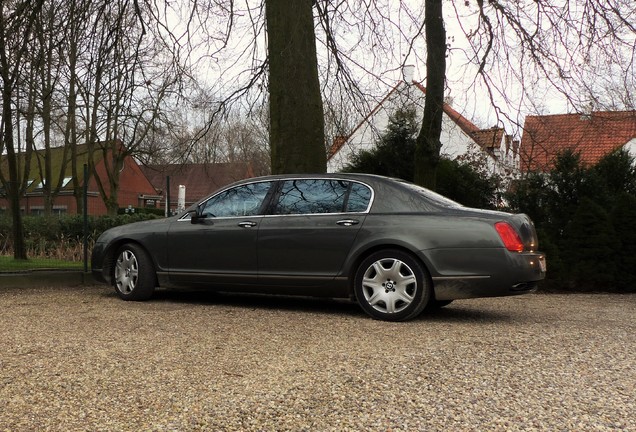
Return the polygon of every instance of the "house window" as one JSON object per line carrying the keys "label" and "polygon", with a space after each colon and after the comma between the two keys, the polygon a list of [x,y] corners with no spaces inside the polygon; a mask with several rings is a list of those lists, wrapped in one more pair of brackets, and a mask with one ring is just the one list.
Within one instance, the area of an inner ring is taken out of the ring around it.
{"label": "house window", "polygon": [[35,216],[39,216],[44,214],[44,207],[42,206],[31,206],[30,209],[30,214]]}
{"label": "house window", "polygon": [[66,214],[67,212],[67,206],[65,205],[61,205],[59,206],[54,206],[52,210],[52,214],[60,216]]}
{"label": "house window", "polygon": [[[67,206],[65,205],[54,205],[51,211],[51,215],[55,215],[58,216],[63,215],[67,213]],[[30,209],[30,214],[36,216],[41,216],[45,214],[44,207],[42,206],[31,206]]]}

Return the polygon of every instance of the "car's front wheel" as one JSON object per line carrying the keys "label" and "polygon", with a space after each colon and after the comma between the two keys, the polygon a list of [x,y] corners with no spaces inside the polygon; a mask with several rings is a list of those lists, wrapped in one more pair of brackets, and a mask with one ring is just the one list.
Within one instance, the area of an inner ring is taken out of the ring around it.
{"label": "car's front wheel", "polygon": [[362,261],[357,270],[354,282],[354,288],[357,300],[363,310],[376,319],[392,321],[401,321],[411,319],[420,314],[430,298],[431,290],[429,279],[425,268],[420,262],[408,253],[398,250],[387,249],[373,253]]}
{"label": "car's front wheel", "polygon": [[427,312],[431,312],[436,311],[452,303],[454,301],[450,300],[440,300],[430,299],[428,303],[425,308],[425,313]]}
{"label": "car's front wheel", "polygon": [[113,273],[113,284],[119,297],[125,300],[132,300],[136,301],[147,300],[153,295],[156,284],[156,276],[153,264],[151,259],[145,250],[139,246],[133,243],[122,246],[117,253]]}

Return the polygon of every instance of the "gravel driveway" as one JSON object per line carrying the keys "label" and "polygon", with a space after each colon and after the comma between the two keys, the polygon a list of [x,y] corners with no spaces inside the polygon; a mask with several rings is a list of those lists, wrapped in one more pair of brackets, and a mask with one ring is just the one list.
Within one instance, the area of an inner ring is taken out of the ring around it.
{"label": "gravel driveway", "polygon": [[458,301],[436,313],[405,323],[374,322],[354,304],[306,299],[218,296],[201,293],[159,292],[155,300],[143,303],[121,302],[107,286],[76,288],[0,289],[0,431],[46,430],[59,431],[176,431],[199,430],[222,431],[429,431],[542,430],[581,431],[636,430],[636,295],[557,295],[537,294],[520,297]]}

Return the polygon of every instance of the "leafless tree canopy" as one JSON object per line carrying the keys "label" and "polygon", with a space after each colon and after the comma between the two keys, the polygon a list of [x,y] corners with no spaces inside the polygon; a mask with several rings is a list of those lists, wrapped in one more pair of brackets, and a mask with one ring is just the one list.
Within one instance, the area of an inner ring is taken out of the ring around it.
{"label": "leafless tree canopy", "polygon": [[[585,111],[591,108],[630,109],[634,107],[635,70],[634,66],[636,7],[631,0],[454,0],[442,3],[447,34],[445,40],[431,43],[448,45],[446,91],[463,113],[487,127],[497,123],[521,126],[525,115],[531,113]],[[318,61],[326,122],[326,144],[339,135],[346,135],[400,77],[402,67],[407,64],[416,65],[416,79],[426,80],[425,2],[406,0],[315,0],[314,15]],[[212,117],[249,115],[254,107],[261,108],[267,99],[267,62],[264,0],[191,0],[172,4],[173,11],[162,1],[156,1],[156,16],[179,15],[181,24],[165,27],[179,53],[191,63],[193,74],[203,70],[206,76],[201,86],[208,86],[208,114]]]}
{"label": "leafless tree canopy", "polygon": [[453,2],[453,13],[458,25],[456,49],[465,61],[464,65],[476,70],[478,79],[470,89],[479,92],[486,92],[498,115],[520,124],[522,120],[517,113],[545,113],[556,103],[557,109],[582,112],[591,108],[634,109],[636,31],[636,4],[629,0],[521,0],[517,1],[491,0],[473,0],[464,2]]}
{"label": "leafless tree canopy", "polygon": [[[117,169],[126,154],[150,161],[158,158],[180,161],[256,158],[268,149],[268,87],[266,0],[11,0],[0,2],[0,77],[2,81],[2,138],[0,148],[6,161],[0,179],[5,195],[17,199],[24,190],[29,176],[18,162],[18,154],[28,159],[34,151],[64,145],[71,156],[83,145],[101,151],[109,150],[109,179],[101,179],[103,199],[114,209],[118,184]],[[403,65],[416,65],[416,78],[426,79],[427,43],[448,47],[444,92],[464,114],[483,122],[522,125],[525,113],[584,111],[591,109],[635,109],[636,4],[631,0],[443,0],[444,40],[426,41],[425,1],[411,0],[314,0],[312,7],[320,86],[325,116],[325,146],[336,136],[346,135],[400,77]],[[45,191],[53,199],[59,187],[59,175],[50,171],[44,158],[37,168],[50,180]],[[18,201],[14,200],[12,213],[18,218]]]}

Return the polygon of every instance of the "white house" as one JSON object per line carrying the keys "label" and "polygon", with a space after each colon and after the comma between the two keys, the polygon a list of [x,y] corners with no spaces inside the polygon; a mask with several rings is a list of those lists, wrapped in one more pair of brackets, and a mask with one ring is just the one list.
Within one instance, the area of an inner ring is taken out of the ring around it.
{"label": "white house", "polygon": [[[461,158],[471,160],[481,160],[489,173],[498,174],[509,178],[515,176],[519,171],[518,141],[513,141],[511,136],[506,134],[503,128],[480,129],[445,102],[443,118],[441,141],[441,154],[453,159]],[[339,172],[351,161],[353,155],[362,150],[367,150],[372,148],[387,128],[390,116],[400,107],[415,106],[418,123],[422,120],[426,90],[420,83],[408,79],[398,83],[371,112],[368,116],[361,121],[347,137],[337,137],[328,152],[327,168],[328,172]]]}

